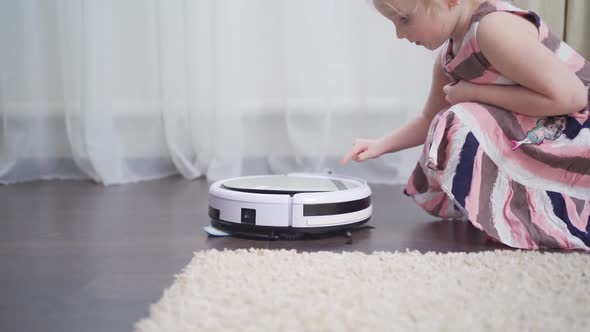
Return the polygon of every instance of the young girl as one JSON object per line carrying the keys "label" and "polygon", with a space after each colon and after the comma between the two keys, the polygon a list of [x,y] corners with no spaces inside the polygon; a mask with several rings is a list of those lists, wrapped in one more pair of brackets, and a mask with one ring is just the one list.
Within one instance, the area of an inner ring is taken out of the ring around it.
{"label": "young girl", "polygon": [[381,14],[393,22],[398,37],[432,50],[443,46],[434,66],[431,91],[422,113],[403,127],[380,139],[359,139],[341,162],[362,161],[425,143],[423,153],[404,191],[424,209],[437,217],[466,219],[493,238],[511,247],[527,249],[550,248],[590,250],[590,119],[589,108],[590,64],[548,29],[547,25],[534,13],[517,8],[509,1],[457,0],[373,0],[373,4]]}

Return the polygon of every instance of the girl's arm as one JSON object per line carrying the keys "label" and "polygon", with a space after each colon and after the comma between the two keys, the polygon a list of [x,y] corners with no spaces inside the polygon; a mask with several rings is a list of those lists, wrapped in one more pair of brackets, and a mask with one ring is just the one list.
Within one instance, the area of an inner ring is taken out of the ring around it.
{"label": "girl's arm", "polygon": [[432,81],[429,95],[427,101],[421,114],[420,114],[402,127],[385,136],[380,140],[385,153],[394,152],[413,147],[423,144],[426,138],[431,123],[435,115],[439,112],[451,106],[446,100],[443,91],[444,86],[452,82],[446,75],[443,70],[440,60],[440,54],[436,57],[434,65]]}
{"label": "girl's arm", "polygon": [[379,139],[358,139],[341,161],[342,164],[346,164],[349,160],[362,161],[378,157],[385,153],[395,152],[423,144],[425,140],[432,120],[437,113],[451,106],[446,100],[443,91],[443,87],[451,82],[444,72],[441,65],[439,54],[435,61],[430,93],[422,113],[402,127]]}
{"label": "girl's arm", "polygon": [[588,89],[572,70],[551,51],[538,41],[538,31],[534,25],[522,18],[509,13],[497,12],[486,16],[480,23],[477,36],[478,43],[482,52],[494,68],[508,78],[520,84],[520,86],[506,86],[465,84],[469,100],[494,105],[518,113],[531,116],[547,116],[571,114],[584,109],[588,103]]}

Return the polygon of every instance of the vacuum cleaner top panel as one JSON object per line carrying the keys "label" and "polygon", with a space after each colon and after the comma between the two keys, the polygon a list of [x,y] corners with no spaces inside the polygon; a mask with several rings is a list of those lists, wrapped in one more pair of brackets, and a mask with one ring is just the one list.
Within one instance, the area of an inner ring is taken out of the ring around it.
{"label": "vacuum cleaner top panel", "polygon": [[268,176],[260,176],[237,178],[223,182],[223,187],[230,190],[246,192],[259,193],[290,194],[320,192],[332,192],[353,189],[361,186],[363,184],[356,181],[346,179],[325,177],[300,176],[294,175],[270,175]]}

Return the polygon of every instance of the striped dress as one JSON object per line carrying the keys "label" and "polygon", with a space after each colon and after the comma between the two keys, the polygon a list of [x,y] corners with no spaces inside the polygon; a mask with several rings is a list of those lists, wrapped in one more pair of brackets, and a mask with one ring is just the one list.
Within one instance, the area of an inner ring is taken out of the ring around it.
{"label": "striped dress", "polygon": [[[477,103],[460,103],[439,113],[432,122],[422,155],[404,191],[430,214],[447,219],[466,219],[493,238],[511,247],[526,249],[553,248],[590,250],[590,120],[588,108],[567,116],[537,118],[525,116],[496,107]],[[507,2],[484,2],[473,15],[471,25],[456,55],[452,53],[452,40],[448,41],[442,52],[444,71],[455,79],[481,84],[512,85],[516,84],[495,70],[481,53],[475,38],[479,22],[485,15],[497,11],[506,11],[527,19],[538,27],[540,42],[553,52],[588,86],[590,85],[590,63],[549,30],[546,24],[534,13],[520,9]]]}

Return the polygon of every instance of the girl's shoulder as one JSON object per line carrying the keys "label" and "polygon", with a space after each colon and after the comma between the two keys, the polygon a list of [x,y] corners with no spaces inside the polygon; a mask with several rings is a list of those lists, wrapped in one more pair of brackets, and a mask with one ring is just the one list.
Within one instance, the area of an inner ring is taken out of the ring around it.
{"label": "girl's shoulder", "polygon": [[[498,37],[512,33],[511,28],[521,30],[523,28],[531,34],[537,34],[539,42],[546,29],[544,24],[539,16],[533,12],[522,9],[517,7],[510,2],[504,1],[496,1],[488,0],[481,3],[472,15],[469,28],[463,38],[458,44],[451,41],[445,45],[445,53],[461,53],[476,53],[480,52],[479,41],[482,29],[486,35],[491,34]],[[459,51],[455,52],[448,44],[455,44],[454,47]],[[526,23],[527,21],[532,24]]]}
{"label": "girl's shoulder", "polygon": [[567,63],[573,62],[571,66],[574,72],[579,69],[578,63],[584,63],[583,59],[571,62],[573,52],[556,34],[552,33],[546,24],[537,14],[517,7],[506,1],[497,1],[493,2],[488,0],[481,3],[472,16],[471,25],[457,48],[453,40],[449,40],[443,49],[444,70],[455,78],[476,83],[513,85],[518,84],[529,86],[525,83],[531,80],[530,75],[523,77],[522,73],[529,74],[535,72],[539,72],[539,68],[555,68],[558,64],[555,57]]}
{"label": "girl's shoulder", "polygon": [[479,20],[483,17],[490,13],[499,11],[506,12],[510,12],[518,15],[522,15],[527,16],[530,14],[534,14],[533,12],[519,7],[515,5],[512,1],[490,0],[486,0],[481,2],[479,6],[473,14],[472,19],[473,22],[477,22]]}
{"label": "girl's shoulder", "polygon": [[[511,33],[510,28],[527,27],[527,30],[540,32],[546,27],[540,16],[533,12],[518,7],[508,1],[492,1],[488,0],[483,2],[476,10],[472,16],[470,29],[476,31],[480,29],[494,29],[502,33]],[[528,21],[531,24],[521,24]],[[502,25],[507,23],[507,26]]]}
{"label": "girl's shoulder", "polygon": [[524,20],[522,16],[503,11],[497,11],[487,15],[481,19],[474,33],[475,37],[480,49],[495,46],[489,44],[495,44],[510,40],[533,40],[539,42],[542,40],[540,34],[539,27],[529,20]]}

